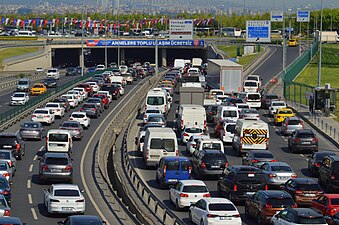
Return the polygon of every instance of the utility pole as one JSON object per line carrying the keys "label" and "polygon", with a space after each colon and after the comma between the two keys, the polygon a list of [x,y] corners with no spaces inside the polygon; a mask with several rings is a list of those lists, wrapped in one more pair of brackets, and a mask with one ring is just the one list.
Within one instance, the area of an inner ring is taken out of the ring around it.
{"label": "utility pole", "polygon": [[283,71],[285,71],[286,65],[286,31],[285,16],[285,0],[283,0],[282,8],[283,14]]}
{"label": "utility pole", "polygon": [[322,35],[323,23],[322,25],[323,19],[323,0],[321,0],[321,14],[320,23],[319,44],[319,55],[318,72],[318,87],[322,86],[321,85],[321,74],[322,58]]}
{"label": "utility pole", "polygon": [[84,0],[82,0],[82,11],[81,26],[82,24],[81,28],[82,32],[81,47],[81,69],[82,67],[81,72],[81,76],[85,75],[84,74],[85,65],[84,64],[84,28],[83,30],[84,24],[83,25],[84,15]]}

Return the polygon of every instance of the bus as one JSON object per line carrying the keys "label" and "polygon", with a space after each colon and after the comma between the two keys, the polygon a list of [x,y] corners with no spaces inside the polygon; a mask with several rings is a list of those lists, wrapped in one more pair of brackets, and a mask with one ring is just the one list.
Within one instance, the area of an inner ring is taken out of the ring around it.
{"label": "bus", "polygon": [[226,28],[221,28],[221,32],[223,36],[234,37],[241,37],[241,30],[240,28],[232,27],[224,27]]}

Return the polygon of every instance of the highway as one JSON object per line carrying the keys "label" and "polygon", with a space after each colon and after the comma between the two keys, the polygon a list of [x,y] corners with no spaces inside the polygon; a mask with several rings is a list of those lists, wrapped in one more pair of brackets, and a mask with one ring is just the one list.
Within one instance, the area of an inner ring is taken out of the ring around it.
{"label": "highway", "polygon": [[[12,192],[12,216],[17,216],[24,222],[28,224],[44,225],[51,224],[55,224],[68,216],[66,215],[48,217],[43,202],[43,193],[42,189],[49,187],[49,184],[39,185],[38,172],[38,158],[44,154],[45,139],[41,141],[26,141],[26,154],[23,158],[23,160],[18,162],[17,171],[13,179]],[[84,136],[82,140],[74,142],[73,153],[72,158],[74,159],[73,166],[74,169],[73,174],[74,184],[78,184],[81,189],[92,190],[97,188],[90,179],[92,170],[93,162],[94,147],[90,146],[89,140],[96,144],[101,133],[105,128],[105,124],[101,122],[107,117],[113,115],[112,111],[120,105],[132,92],[133,88],[137,88],[137,84],[141,82],[139,80],[132,85],[128,85],[125,90],[125,95],[118,100],[113,100],[109,108],[102,113],[99,119],[92,119],[90,128],[84,131]],[[84,194],[86,201],[86,214],[98,215],[97,210],[101,210],[102,206],[98,207],[100,200],[101,196],[96,196],[85,192]],[[71,112],[68,112],[63,119],[57,119],[53,125],[45,127],[48,129],[58,128],[61,123],[69,118]],[[14,132],[18,130],[21,121],[14,126],[10,127],[6,132]],[[111,212],[105,212],[105,218],[109,221],[113,221]],[[95,204],[94,206],[88,196],[90,195]],[[70,111],[79,111],[79,107]],[[30,116],[22,120],[30,120]],[[82,184],[84,180],[87,184]],[[83,167],[83,171],[79,170]]]}
{"label": "highway", "polygon": [[[292,166],[293,170],[297,173],[298,177],[309,177],[310,175],[307,169],[307,155],[301,154],[293,154],[288,150],[286,137],[280,135],[280,128],[273,125],[272,118],[267,116],[267,110],[260,109],[261,119],[269,124],[270,134],[269,149],[274,155],[278,161],[286,162]],[[135,153],[136,147],[133,142],[133,138],[138,134],[131,134],[128,140],[128,146],[129,154],[139,175],[155,195],[175,213],[179,217],[189,225],[188,212],[182,211],[174,211],[174,205],[169,202],[168,196],[169,190],[161,190],[155,179],[155,169],[146,169],[142,157],[137,157]],[[260,74],[263,79],[263,84],[279,73],[279,62],[281,59],[281,52],[282,48],[276,47],[277,51],[254,71],[253,74]],[[235,153],[232,149],[231,145],[225,145],[225,153],[230,164],[231,165],[241,165],[241,157],[237,157]],[[178,106],[179,98],[178,94],[179,88],[177,87],[173,98],[174,106],[173,104],[167,119],[167,126],[172,127],[174,126],[174,110]],[[336,147],[331,144],[317,132],[317,136],[319,140],[319,151],[337,151]],[[213,198],[217,196],[217,179],[205,180]],[[240,212],[243,223],[248,225],[257,224],[253,219],[249,220],[244,215],[244,209],[243,204],[237,206]],[[288,54],[289,64],[299,55],[296,53],[296,49],[289,48]],[[185,150],[185,146],[181,145],[179,146],[180,155],[190,157]],[[210,135],[213,137],[213,127],[209,126]],[[306,123],[305,128],[310,128]],[[181,143],[179,137],[177,143]]]}

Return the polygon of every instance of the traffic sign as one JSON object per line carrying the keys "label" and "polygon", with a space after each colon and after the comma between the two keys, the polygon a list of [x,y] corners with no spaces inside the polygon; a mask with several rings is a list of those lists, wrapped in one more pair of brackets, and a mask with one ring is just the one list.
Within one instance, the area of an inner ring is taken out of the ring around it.
{"label": "traffic sign", "polygon": [[310,11],[298,11],[297,14],[297,22],[310,22]]}
{"label": "traffic sign", "polygon": [[271,42],[271,21],[265,20],[253,20],[249,21],[246,21],[246,42]]}
{"label": "traffic sign", "polygon": [[271,22],[283,22],[283,11],[275,10],[277,11],[271,11]]}
{"label": "traffic sign", "polygon": [[191,19],[171,19],[169,25],[169,36],[170,40],[192,40],[193,38],[193,20]]}

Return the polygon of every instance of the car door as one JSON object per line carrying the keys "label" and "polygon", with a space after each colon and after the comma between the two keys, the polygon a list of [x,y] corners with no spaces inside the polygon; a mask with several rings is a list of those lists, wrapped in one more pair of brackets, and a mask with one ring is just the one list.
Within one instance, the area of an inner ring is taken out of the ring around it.
{"label": "car door", "polygon": [[170,199],[171,197],[170,201],[174,203],[175,203],[175,202],[178,197],[181,185],[180,186],[180,182],[178,182],[173,186],[174,187],[170,189]]}
{"label": "car door", "polygon": [[294,191],[296,187],[296,185],[294,181],[292,180],[288,180],[283,187],[284,187],[284,190],[289,193],[289,194],[293,196],[294,195]]}
{"label": "car door", "polygon": [[157,177],[160,181],[162,178],[162,176],[164,165],[165,160],[163,159],[161,159],[159,163],[159,165],[157,169],[156,174]]}
{"label": "car door", "polygon": [[48,206],[50,198],[51,198],[53,191],[53,189],[51,185],[47,190],[44,191],[44,201],[46,205],[47,206]]}
{"label": "car door", "polygon": [[286,223],[288,219],[287,214],[288,216],[288,211],[286,210],[284,210],[280,212],[277,220],[275,224],[276,225],[281,225],[285,224],[285,221]]}
{"label": "car door", "polygon": [[192,207],[191,212],[192,221],[195,223],[199,223],[201,221],[199,220],[200,216],[199,218],[201,207],[202,209],[202,202],[205,202],[203,201],[205,200],[201,199]]}

